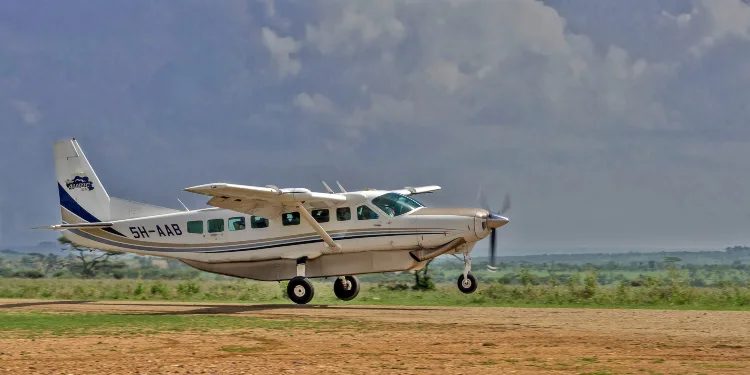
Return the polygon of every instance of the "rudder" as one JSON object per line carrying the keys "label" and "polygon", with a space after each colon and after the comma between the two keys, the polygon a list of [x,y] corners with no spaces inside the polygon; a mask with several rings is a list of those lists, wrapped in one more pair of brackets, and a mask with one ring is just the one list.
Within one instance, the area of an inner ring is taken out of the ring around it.
{"label": "rudder", "polygon": [[72,140],[59,141],[54,143],[55,168],[62,215],[63,221],[67,223],[96,222],[110,220],[110,198],[74,137]]}

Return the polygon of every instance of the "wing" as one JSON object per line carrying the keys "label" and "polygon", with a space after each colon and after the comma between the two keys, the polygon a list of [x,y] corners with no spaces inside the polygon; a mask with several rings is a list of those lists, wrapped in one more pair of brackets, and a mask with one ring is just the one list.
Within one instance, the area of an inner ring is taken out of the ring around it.
{"label": "wing", "polygon": [[187,191],[212,197],[207,203],[208,205],[253,215],[268,217],[296,208],[298,203],[302,203],[312,208],[325,208],[345,202],[347,198],[341,194],[318,193],[302,188],[281,189],[272,186],[266,187],[261,187],[221,183],[215,183],[186,188]]}
{"label": "wing", "polygon": [[393,190],[397,193],[405,196],[421,194],[430,193],[440,190],[441,188],[440,186],[430,185],[432,186],[412,187],[406,187],[400,190]]}

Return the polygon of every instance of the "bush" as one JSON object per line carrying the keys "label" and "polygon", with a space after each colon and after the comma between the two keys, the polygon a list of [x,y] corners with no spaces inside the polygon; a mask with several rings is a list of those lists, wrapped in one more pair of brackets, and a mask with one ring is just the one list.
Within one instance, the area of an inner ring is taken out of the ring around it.
{"label": "bush", "polygon": [[431,278],[429,274],[420,275],[418,273],[415,281],[415,285],[412,288],[415,290],[436,290],[435,284]]}
{"label": "bush", "polygon": [[383,280],[378,283],[378,287],[380,288],[384,288],[390,291],[404,291],[409,289],[409,287],[407,283],[401,281],[389,280]]}
{"label": "bush", "polygon": [[197,281],[187,281],[177,285],[177,290],[179,294],[186,296],[191,296],[200,292],[200,286]]}
{"label": "bush", "polygon": [[34,279],[43,278],[44,274],[41,272],[37,270],[25,270],[23,271],[18,271],[13,274],[13,277],[24,278],[29,278]]}
{"label": "bush", "polygon": [[152,285],[150,289],[151,295],[158,296],[159,296],[165,299],[169,297],[169,290],[167,286],[161,282],[156,282],[156,283]]}

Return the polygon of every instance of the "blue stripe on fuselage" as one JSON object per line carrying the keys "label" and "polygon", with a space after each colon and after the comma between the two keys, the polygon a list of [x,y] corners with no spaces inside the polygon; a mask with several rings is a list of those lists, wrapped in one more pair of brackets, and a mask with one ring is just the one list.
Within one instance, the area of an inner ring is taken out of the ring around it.
{"label": "blue stripe on fuselage", "polygon": [[[182,252],[205,253],[219,253],[236,252],[292,246],[323,242],[321,238],[310,237],[285,240],[274,240],[257,243],[236,246],[219,250],[215,248],[155,248],[123,243],[102,238],[80,230],[72,229],[72,233],[93,241],[109,245],[133,250],[153,252]],[[426,234],[441,234],[445,231],[433,232],[414,231],[416,232],[364,233],[354,233],[346,235],[339,235],[334,237],[335,240],[342,240],[391,236],[396,236]]]}

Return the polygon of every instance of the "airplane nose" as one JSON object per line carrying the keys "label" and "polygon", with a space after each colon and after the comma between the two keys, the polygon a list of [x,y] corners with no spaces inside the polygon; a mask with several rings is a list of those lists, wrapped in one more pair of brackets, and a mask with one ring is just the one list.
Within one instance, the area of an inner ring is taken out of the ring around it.
{"label": "airplane nose", "polygon": [[487,224],[487,225],[490,229],[494,229],[499,228],[509,223],[509,219],[506,217],[495,214],[489,214],[486,220]]}

